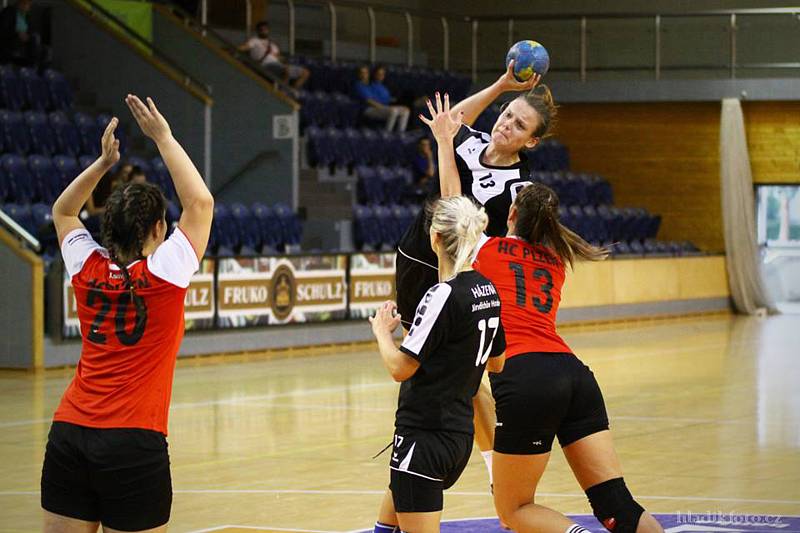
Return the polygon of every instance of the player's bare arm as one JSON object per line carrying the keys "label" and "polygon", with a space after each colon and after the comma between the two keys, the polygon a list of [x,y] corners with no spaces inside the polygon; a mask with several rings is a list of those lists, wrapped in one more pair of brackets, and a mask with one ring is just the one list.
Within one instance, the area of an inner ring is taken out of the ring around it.
{"label": "player's bare arm", "polygon": [[70,184],[61,194],[54,204],[52,210],[53,221],[55,226],[59,242],[60,244],[66,235],[73,230],[85,227],[79,217],[80,210],[89,199],[98,183],[105,173],[113,167],[120,159],[119,142],[114,135],[115,130],[118,124],[118,120],[115,116],[109,122],[101,138],[101,155],[75,179]]}
{"label": "player's bare arm", "polygon": [[453,139],[461,127],[462,112],[451,113],[449,95],[444,94],[444,103],[438,91],[435,96],[436,106],[428,99],[427,104],[431,116],[430,120],[421,114],[420,119],[430,127],[438,146],[439,174],[441,197],[461,196],[461,184],[455,158],[455,153],[453,145]]}
{"label": "player's bare arm", "polygon": [[148,97],[146,106],[137,96],[128,94],[126,102],[143,133],[154,141],[171,176],[183,210],[178,226],[188,238],[199,258],[203,257],[208,243],[213,215],[214,200],[196,167],[177,140],[173,136],[168,123],[158,110],[153,100]]}

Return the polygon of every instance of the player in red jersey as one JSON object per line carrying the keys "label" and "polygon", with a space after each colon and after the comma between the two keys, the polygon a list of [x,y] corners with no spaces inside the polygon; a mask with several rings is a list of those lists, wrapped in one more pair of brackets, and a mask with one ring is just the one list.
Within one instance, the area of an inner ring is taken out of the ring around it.
{"label": "player in red jersey", "polygon": [[213,198],[187,154],[173,137],[168,124],[149,97],[146,106],[138,97],[128,94],[126,102],[143,133],[155,143],[171,175],[183,210],[178,226],[167,240],[166,200],[158,187],[145,183],[132,183],[116,190],[106,202],[102,246],[94,241],[77,216],[102,176],[119,160],[119,142],[113,135],[119,121],[113,117],[103,135],[101,156],[70,184],[53,205],[53,217],[66,268],[74,288],[83,339],[81,355],[76,372],[55,413],[47,443],[41,481],[41,503],[44,510],[44,530],[50,532],[95,532],[101,523],[104,531],[165,531],[171,510],[172,492],[166,436],[174,366],[184,330],[184,299],[187,288],[207,246],[213,213]]}
{"label": "player in red jersey", "polygon": [[586,531],[562,514],[534,502],[536,488],[548,462],[553,440],[557,436],[573,473],[588,497],[595,515],[613,533],[662,532],[661,525],[635,501],[626,487],[619,461],[614,450],[602,393],[591,370],[577,358],[556,331],[556,318],[565,279],[565,264],[572,265],[574,259],[602,260],[608,253],[591,245],[558,222],[558,197],[552,190],[535,182],[518,193],[508,215],[508,237],[485,237],[474,265],[477,270],[492,281],[498,290],[502,304],[501,317],[507,340],[507,361],[503,373],[490,375],[497,416],[493,464],[495,506],[501,520],[516,532],[578,533]]}

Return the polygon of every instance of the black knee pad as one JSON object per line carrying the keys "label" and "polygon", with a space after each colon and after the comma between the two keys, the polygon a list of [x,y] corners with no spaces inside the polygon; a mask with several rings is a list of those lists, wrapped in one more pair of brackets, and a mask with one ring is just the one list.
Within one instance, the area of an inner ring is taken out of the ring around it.
{"label": "black knee pad", "polygon": [[606,481],[591,487],[585,491],[591,505],[595,517],[602,523],[605,528],[614,533],[635,533],[641,516],[644,510],[634,499],[625,484],[624,479],[620,477]]}

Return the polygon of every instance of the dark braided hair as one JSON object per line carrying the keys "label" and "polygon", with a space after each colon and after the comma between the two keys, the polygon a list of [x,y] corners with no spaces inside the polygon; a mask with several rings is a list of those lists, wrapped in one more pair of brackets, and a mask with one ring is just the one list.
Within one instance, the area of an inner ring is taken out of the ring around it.
{"label": "dark braided hair", "polygon": [[516,197],[514,204],[517,210],[517,217],[514,230],[515,235],[532,244],[540,244],[550,247],[563,262],[571,266],[576,256],[582,259],[595,261],[605,259],[608,255],[608,250],[591,245],[578,235],[560,223],[558,210],[559,206],[559,199],[554,191],[541,183],[535,182],[520,191]]}
{"label": "dark braided hair", "polygon": [[143,258],[142,252],[148,234],[156,223],[165,217],[167,202],[161,190],[155,185],[148,183],[130,183],[116,189],[106,201],[102,233],[102,241],[109,253],[110,259],[120,268],[126,285],[141,317],[145,315],[142,308],[144,304],[141,298],[137,297],[127,267],[128,263]]}

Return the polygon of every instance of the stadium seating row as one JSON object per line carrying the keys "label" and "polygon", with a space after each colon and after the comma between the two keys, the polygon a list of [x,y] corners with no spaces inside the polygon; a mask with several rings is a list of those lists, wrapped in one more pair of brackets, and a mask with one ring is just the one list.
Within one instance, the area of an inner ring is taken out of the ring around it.
{"label": "stadium seating row", "polygon": [[[386,78],[384,83],[391,94],[400,100],[408,103],[422,96],[432,96],[436,90],[449,93],[453,101],[462,100],[469,92],[472,83],[469,77],[438,70],[421,67],[409,67],[400,65],[386,64]],[[298,56],[291,59],[292,63],[305,66],[311,74],[306,85],[307,90],[352,95],[353,86],[357,78],[357,71],[364,63],[348,61],[333,62],[325,59]]]}
{"label": "stadium seating row", "polygon": [[[65,155],[56,155],[52,157],[36,154],[25,157],[14,154],[2,154],[0,158],[0,201],[25,204],[35,202],[52,203],[74,178],[94,161],[96,157],[85,155],[78,158]],[[170,200],[175,200],[176,196],[172,181],[164,164],[159,156],[149,161],[133,156],[127,159],[130,164],[142,167],[148,180],[159,185]]]}
{"label": "stadium seating row", "polygon": [[250,207],[240,203],[235,203],[228,206],[217,203],[214,210],[214,217],[207,255],[212,256],[230,256],[235,255],[246,256],[267,255],[279,252],[286,252],[299,245],[302,237],[302,227],[299,217],[286,204],[278,203],[271,207],[257,201]]}
{"label": "stadium seating row", "polygon": [[357,165],[409,165],[416,151],[416,144],[423,134],[422,132],[403,132],[397,133],[380,130],[347,128],[341,129],[332,127],[324,128],[309,126],[306,131],[307,148],[306,152],[309,165],[342,168],[351,168]]}
{"label": "stadium seating row", "polygon": [[[270,207],[262,203],[255,203],[250,207],[240,204],[217,204],[207,253],[208,257],[240,255],[250,256],[272,254],[286,251],[288,246],[297,246],[301,241],[302,227],[298,217],[288,206],[280,203]],[[3,204],[0,208],[42,244],[43,254],[48,262],[57,254],[57,242],[52,223],[51,205],[40,202],[32,204],[22,204],[10,203]],[[173,202],[168,202],[167,221],[170,226],[174,225],[180,217],[180,208]],[[98,238],[100,229],[99,220],[95,218],[84,219],[87,228]]]}
{"label": "stadium seating row", "polygon": [[0,107],[17,111],[27,109],[43,111],[52,110],[69,110],[72,106],[72,93],[68,82],[60,72],[52,69],[46,69],[41,76],[35,69],[24,67],[18,69],[11,65],[0,65]]}
{"label": "stadium seating row", "polygon": [[[40,111],[27,111],[23,112],[4,109],[0,109],[0,152],[8,152],[24,155],[32,154],[49,155],[61,154],[76,157],[82,154],[98,156],[100,146],[100,138],[111,117],[104,114],[95,117],[82,112],[72,113],[72,117],[64,111],[54,111],[47,113]],[[116,134],[119,139],[122,153],[126,148],[126,137],[123,129],[117,128]]]}

